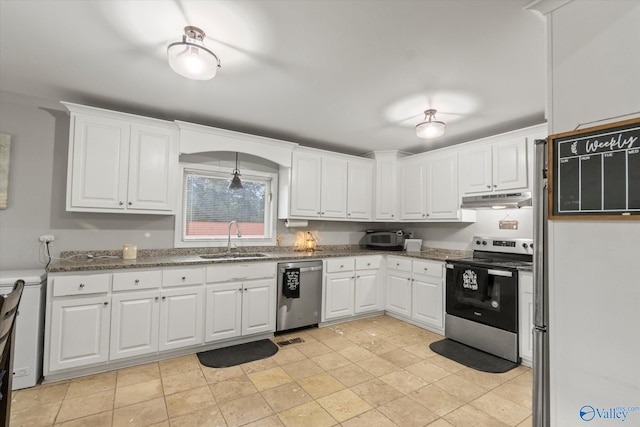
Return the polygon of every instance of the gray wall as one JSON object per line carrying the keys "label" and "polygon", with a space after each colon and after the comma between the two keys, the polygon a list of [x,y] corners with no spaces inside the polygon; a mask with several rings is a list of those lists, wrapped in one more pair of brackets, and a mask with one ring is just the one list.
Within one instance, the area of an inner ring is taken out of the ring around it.
{"label": "gray wall", "polygon": [[[54,257],[64,250],[89,250],[120,249],[125,242],[136,243],[140,249],[173,248],[174,217],[157,215],[107,214],[66,212],[65,208],[69,123],[69,116],[58,102],[31,98],[2,91],[0,95],[0,132],[12,135],[11,160],[9,184],[9,208],[0,212],[0,270],[44,267],[43,246],[38,240],[40,235],[52,233],[56,237],[51,247]],[[296,229],[285,228],[283,221],[278,221],[277,233],[282,236],[285,247],[293,245],[298,235],[308,230],[317,233],[321,244],[358,244],[367,228],[402,228],[414,232],[414,237],[424,239],[427,246],[469,250],[472,235],[480,234],[519,237],[531,236],[531,210],[503,211],[478,211],[478,222],[471,224],[407,224],[310,221],[308,227]],[[497,222],[507,215],[520,221],[520,229],[516,231],[497,230]],[[228,167],[232,159],[223,158],[220,163]],[[259,163],[254,159],[248,159],[249,163]],[[267,164],[265,170],[271,169]]]}

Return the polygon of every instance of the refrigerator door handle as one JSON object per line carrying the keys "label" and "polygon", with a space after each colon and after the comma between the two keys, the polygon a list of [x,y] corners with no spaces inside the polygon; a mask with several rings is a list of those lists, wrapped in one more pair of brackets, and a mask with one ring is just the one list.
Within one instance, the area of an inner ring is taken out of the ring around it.
{"label": "refrigerator door handle", "polygon": [[533,332],[533,394],[532,427],[548,427],[550,424],[550,413],[549,409],[550,405],[549,377],[548,334],[545,328],[534,327]]}

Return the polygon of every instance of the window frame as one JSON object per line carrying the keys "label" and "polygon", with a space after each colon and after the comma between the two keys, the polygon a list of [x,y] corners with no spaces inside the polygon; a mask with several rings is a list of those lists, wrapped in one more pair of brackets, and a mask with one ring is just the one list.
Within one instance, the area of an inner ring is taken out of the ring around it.
{"label": "window frame", "polygon": [[[227,175],[231,180],[233,168],[193,163],[180,163],[180,189],[176,209],[174,232],[174,248],[227,247],[227,237],[187,239],[184,238],[185,188],[185,173],[191,172],[214,176]],[[276,242],[278,174],[242,168],[241,173],[241,178],[258,178],[271,181],[267,189],[267,199],[265,210],[265,237],[245,237],[237,238],[234,227],[232,231],[232,243],[235,247],[252,246],[275,246]]]}

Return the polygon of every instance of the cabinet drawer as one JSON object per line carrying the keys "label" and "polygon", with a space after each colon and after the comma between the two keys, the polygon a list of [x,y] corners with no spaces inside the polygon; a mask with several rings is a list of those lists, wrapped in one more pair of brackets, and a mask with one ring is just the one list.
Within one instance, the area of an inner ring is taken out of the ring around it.
{"label": "cabinet drawer", "polygon": [[203,284],[203,280],[204,270],[201,268],[188,268],[184,269],[170,269],[162,271],[162,283],[163,287],[168,287],[188,285],[196,285]]}
{"label": "cabinet drawer", "polygon": [[53,278],[53,297],[72,295],[94,294],[99,293],[105,293],[109,291],[110,278],[111,274],[97,274],[93,275],[82,275],[57,277]]}
{"label": "cabinet drawer", "polygon": [[161,271],[132,271],[134,272],[113,273],[113,291],[159,288],[162,280],[162,275]]}
{"label": "cabinet drawer", "polygon": [[207,282],[210,283],[248,280],[264,278],[273,278],[276,274],[276,264],[271,262],[267,263],[261,262],[257,262],[253,263],[234,263],[226,265],[214,266],[207,267],[206,274]]}
{"label": "cabinet drawer", "polygon": [[356,266],[356,270],[379,269],[382,256],[376,255],[373,256],[360,256],[355,258]]}
{"label": "cabinet drawer", "polygon": [[412,262],[410,259],[397,257],[391,257],[391,256],[387,258],[387,268],[397,270],[408,272],[412,272]]}
{"label": "cabinet drawer", "polygon": [[327,259],[325,265],[326,273],[332,273],[346,271],[353,271],[355,266],[355,261],[353,257],[349,257],[347,258],[337,258]]}
{"label": "cabinet drawer", "polygon": [[437,278],[442,278],[443,274],[443,265],[441,262],[433,261],[413,260],[413,268],[412,272],[415,274],[425,275]]}

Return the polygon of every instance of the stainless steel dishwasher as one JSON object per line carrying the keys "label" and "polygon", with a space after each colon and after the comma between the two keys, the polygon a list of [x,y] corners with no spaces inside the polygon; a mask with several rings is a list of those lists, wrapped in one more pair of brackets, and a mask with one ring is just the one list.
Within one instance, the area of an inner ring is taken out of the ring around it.
{"label": "stainless steel dishwasher", "polygon": [[[277,302],[276,331],[281,331],[319,324],[320,319],[322,296],[322,261],[315,261],[301,261],[282,263],[278,263],[278,281]],[[283,288],[286,272],[296,271],[299,269],[299,298],[289,298],[284,295]]]}

